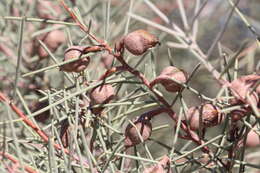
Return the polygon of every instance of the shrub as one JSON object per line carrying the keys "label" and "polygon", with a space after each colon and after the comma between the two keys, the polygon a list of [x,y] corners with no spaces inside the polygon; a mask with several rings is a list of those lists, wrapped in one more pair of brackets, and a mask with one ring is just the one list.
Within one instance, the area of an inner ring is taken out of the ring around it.
{"label": "shrub", "polygon": [[1,146],[0,156],[2,160],[0,164],[1,172],[140,172],[148,173],[179,172],[253,172],[259,168],[259,157],[252,155],[259,144],[259,119],[260,115],[259,90],[259,67],[257,47],[259,46],[259,35],[245,17],[243,8],[253,12],[257,9],[258,2],[235,4],[231,1],[159,1],[129,1],[109,0],[105,1],[63,0],[55,1],[45,0],[0,2],[1,20],[0,53],[0,102]]}

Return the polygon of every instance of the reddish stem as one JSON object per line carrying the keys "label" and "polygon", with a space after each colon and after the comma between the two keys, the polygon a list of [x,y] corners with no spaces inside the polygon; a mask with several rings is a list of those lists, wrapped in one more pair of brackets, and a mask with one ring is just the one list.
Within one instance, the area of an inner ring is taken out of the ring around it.
{"label": "reddish stem", "polygon": [[[0,94],[0,101],[7,103],[16,114],[21,118],[22,118],[23,122],[33,129],[41,138],[45,143],[48,143],[49,141],[48,135],[43,131],[36,126],[23,112],[10,101],[10,99],[5,96],[4,95],[1,91]],[[60,150],[63,148],[58,144],[54,143],[54,148],[58,150]],[[66,154],[70,154],[68,150],[66,149],[64,149],[64,151]],[[75,156],[73,156],[75,160],[79,161],[79,158]],[[88,166],[87,161],[84,161],[85,165]]]}
{"label": "reddish stem", "polygon": [[[0,152],[0,156],[1,155],[5,158],[9,160],[15,164],[19,166],[20,165],[18,160],[16,159],[11,155],[5,152]],[[25,165],[24,166],[25,171],[29,172],[30,173],[36,173],[38,172],[29,166]]]}
{"label": "reddish stem", "polygon": [[97,38],[92,34],[88,31],[90,30],[80,22],[77,17],[70,9],[65,3],[63,0],[60,0],[61,5],[64,7],[64,8],[70,15],[80,28],[85,32],[94,40],[102,45],[104,45],[104,42],[101,40]]}
{"label": "reddish stem", "polygon": [[[106,50],[116,58],[122,65],[122,67],[131,73],[142,81],[144,85],[148,87],[149,89],[157,98],[166,108],[169,116],[176,122],[178,121],[177,118],[176,113],[171,109],[171,105],[162,97],[150,86],[150,82],[146,79],[144,75],[137,70],[129,66],[125,61],[123,57],[124,47],[123,43],[119,42],[122,44],[118,47],[120,47],[119,52],[115,53],[111,50],[114,50],[104,41],[100,39],[99,39],[92,34],[90,34],[88,28],[81,24],[77,17],[74,14],[64,2],[65,1],[61,0],[61,3],[63,7],[67,10],[73,19],[79,26],[82,30],[88,34],[93,39],[103,46],[105,50]],[[184,124],[186,123],[181,122],[181,128],[185,131],[192,141],[193,141],[199,145],[201,145],[203,142],[198,136],[196,133],[187,128],[188,127]],[[203,147],[203,151],[207,153],[208,153],[208,149],[207,147]],[[101,77],[103,79],[106,74],[108,73],[110,74],[110,72],[106,72],[107,73]]]}
{"label": "reddish stem", "polygon": [[116,72],[122,71],[126,70],[126,68],[122,66],[118,66],[116,67],[112,67],[112,68],[107,70],[105,73],[106,74],[104,74],[98,79],[101,80],[105,80],[107,77]]}

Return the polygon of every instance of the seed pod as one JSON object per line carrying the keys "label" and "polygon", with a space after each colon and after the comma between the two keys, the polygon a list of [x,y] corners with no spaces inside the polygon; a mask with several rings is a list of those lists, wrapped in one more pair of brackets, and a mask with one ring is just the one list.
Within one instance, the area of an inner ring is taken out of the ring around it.
{"label": "seed pod", "polygon": [[[198,107],[190,107],[187,113],[187,118],[189,122],[190,126],[192,130],[198,130],[200,126],[204,128],[212,127],[217,125],[220,124],[223,118],[223,115],[219,112],[219,108],[209,103],[205,103],[207,104],[203,104]],[[200,122],[200,116],[202,120],[201,121],[201,125]]]}
{"label": "seed pod", "polygon": [[47,51],[45,51],[43,47],[39,47],[38,50],[39,59],[42,60],[48,57],[49,55]]}
{"label": "seed pod", "polygon": [[[39,122],[44,123],[50,118],[51,114],[50,115],[50,110],[47,110],[43,112],[35,116],[34,115],[35,120]],[[44,102],[35,102],[31,104],[33,105],[30,105],[30,108],[32,112],[35,112],[44,108],[48,106],[50,104],[46,101]]]}
{"label": "seed pod", "polygon": [[36,7],[37,13],[40,18],[47,19],[55,19],[55,17],[52,12],[52,11],[56,11],[55,12],[58,17],[62,12],[61,8],[60,8],[59,4],[57,4],[51,1],[45,0],[40,0],[42,1],[37,1]]}
{"label": "seed pod", "polygon": [[[66,38],[64,32],[60,30],[53,30],[53,31],[46,33],[38,37],[38,39],[45,43],[45,44],[51,52],[55,52],[60,45],[66,41]],[[49,56],[49,55],[42,46],[39,46],[39,44],[35,45],[38,46],[38,54],[41,60]]]}
{"label": "seed pod", "polygon": [[[256,147],[260,146],[260,137],[255,131],[251,129],[248,133],[246,139],[245,146],[248,147]],[[244,139],[242,139],[238,142],[238,146],[241,147],[244,145]]]}
{"label": "seed pod", "polygon": [[107,51],[105,54],[104,52],[101,56],[101,62],[103,67],[107,69],[110,69],[112,66],[114,60],[114,56],[113,55],[108,53]]}
{"label": "seed pod", "polygon": [[103,104],[107,103],[114,98],[115,94],[114,89],[111,84],[104,84],[106,85],[102,85],[92,90],[90,95],[91,103],[94,104]]}
{"label": "seed pod", "polygon": [[54,30],[50,32],[49,32],[47,36],[44,40],[44,42],[48,47],[49,48],[52,50],[56,50],[60,45],[66,41],[65,35],[63,31],[59,30]]}
{"label": "seed pod", "polygon": [[82,53],[84,49],[84,47],[82,46],[70,46],[65,52],[64,57],[64,61],[67,61],[73,59],[79,59],[75,61],[67,64],[62,65],[60,68],[61,71],[71,72],[75,72],[78,73],[85,70],[90,62],[89,57],[87,57],[81,58]]}
{"label": "seed pod", "polygon": [[253,104],[258,105],[256,104],[260,101],[259,100],[258,96],[256,92],[251,92],[251,90],[255,83],[260,79],[260,75],[245,75],[247,76],[243,76],[231,82],[230,86],[232,89],[231,88],[232,93],[236,98],[237,99],[243,102],[249,103],[249,100],[247,99],[247,95],[250,91],[251,94],[249,96],[252,101]]}
{"label": "seed pod", "polygon": [[125,47],[128,51],[134,55],[141,55],[147,51],[148,49],[153,47],[159,43],[158,38],[155,37],[155,36],[144,30],[142,30],[141,29],[130,33],[123,38],[123,42]]}
{"label": "seed pod", "polygon": [[259,96],[260,94],[260,84],[258,84],[257,88],[256,86],[256,91]]}
{"label": "seed pod", "polygon": [[252,113],[252,109],[249,105],[245,105],[242,101],[237,99],[238,98],[231,98],[233,99],[229,99],[228,103],[232,106],[240,105],[242,107],[240,108],[239,108],[230,112],[230,114],[232,122],[235,122],[242,119],[242,118],[251,113]]}
{"label": "seed pod", "polygon": [[[96,104],[105,104],[110,102],[115,96],[115,92],[113,87],[111,86],[113,85],[106,84],[93,89],[90,94],[91,106],[92,106]],[[96,114],[96,115],[101,113],[104,108],[103,107],[99,107],[97,108],[93,108],[91,109],[92,113]]]}
{"label": "seed pod", "polygon": [[173,66],[169,66],[169,67],[164,68],[160,75],[153,80],[150,84],[151,87],[158,83],[162,84],[167,91],[172,92],[178,92],[184,87],[180,84],[183,84],[187,82],[188,77],[187,73],[183,70],[177,68]]}
{"label": "seed pod", "polygon": [[236,121],[240,120],[247,115],[249,115],[247,114],[252,112],[252,111],[250,107],[243,107],[240,109],[234,110],[230,112],[232,122],[236,122]]}
{"label": "seed pod", "polygon": [[145,141],[151,136],[152,130],[152,125],[149,118],[146,116],[142,116],[132,123],[137,127],[135,127],[129,123],[126,128],[125,133],[125,147],[129,147],[134,146],[142,142],[138,133],[139,132],[142,137],[143,141]]}
{"label": "seed pod", "polygon": [[260,146],[260,137],[257,133],[252,130],[250,130],[247,136],[246,142],[245,146],[246,144],[246,147],[255,147]]}

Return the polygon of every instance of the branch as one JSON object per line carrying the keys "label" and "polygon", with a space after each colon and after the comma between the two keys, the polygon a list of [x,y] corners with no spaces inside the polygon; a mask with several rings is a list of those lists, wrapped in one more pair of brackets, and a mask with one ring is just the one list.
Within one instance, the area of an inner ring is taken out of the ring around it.
{"label": "branch", "polygon": [[[20,109],[10,101],[10,99],[5,96],[1,91],[0,93],[0,101],[8,104],[13,111],[21,118],[22,118],[23,122],[33,129],[41,138],[45,143],[47,143],[49,142],[49,138],[47,134],[35,125]],[[62,150],[62,147],[58,144],[54,143],[54,148],[57,150]],[[64,152],[69,155],[70,154],[68,150],[66,149],[64,149]],[[73,156],[76,161],[79,161],[79,158],[77,156]],[[86,160],[84,163],[88,168],[88,164]]]}

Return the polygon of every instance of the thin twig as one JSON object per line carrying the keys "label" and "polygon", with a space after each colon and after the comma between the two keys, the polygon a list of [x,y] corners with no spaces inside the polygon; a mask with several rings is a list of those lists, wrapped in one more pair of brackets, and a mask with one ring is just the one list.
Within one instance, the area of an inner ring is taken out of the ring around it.
{"label": "thin twig", "polygon": [[[47,143],[49,142],[49,138],[47,134],[44,132],[31,121],[17,106],[13,104],[13,102],[8,99],[1,91],[0,93],[0,101],[8,104],[13,111],[21,118],[22,118],[23,122],[25,123],[35,131],[41,138],[45,143]],[[54,148],[58,150],[60,150],[63,148],[58,144],[54,143]],[[63,151],[68,154],[69,154],[69,151],[66,149]],[[88,167],[88,166],[87,162],[84,162],[84,165]],[[79,159],[75,156],[73,156],[75,160],[77,160]]]}

